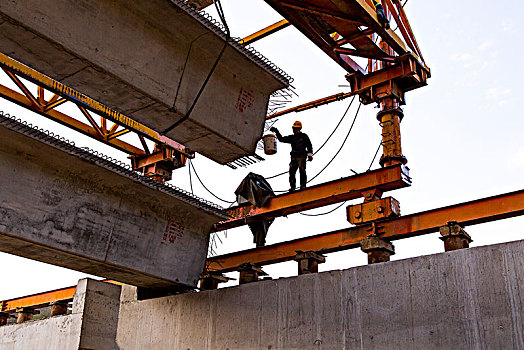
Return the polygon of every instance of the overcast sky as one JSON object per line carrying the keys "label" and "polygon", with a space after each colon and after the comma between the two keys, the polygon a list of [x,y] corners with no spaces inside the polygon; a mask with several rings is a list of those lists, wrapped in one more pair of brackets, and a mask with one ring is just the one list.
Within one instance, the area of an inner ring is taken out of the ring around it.
{"label": "overcast sky", "polygon": [[[522,111],[520,86],[524,77],[521,62],[524,33],[522,15],[524,8],[522,1],[512,0],[474,2],[445,0],[435,1],[409,0],[406,11],[432,75],[428,86],[407,94],[404,119],[401,125],[403,152],[407,159],[414,185],[386,194],[400,200],[402,215],[522,189],[524,176],[524,115]],[[255,44],[256,48],[295,79],[293,84],[298,94],[290,106],[348,90],[342,69],[291,26]],[[0,253],[0,263],[3,281],[0,285],[0,300],[76,284],[84,274],[10,255]],[[380,141],[380,128],[376,119],[377,110],[374,105],[362,106],[346,145],[333,162],[312,184],[317,184],[367,170]],[[287,170],[289,159],[289,145],[280,144],[277,154],[250,168],[234,170],[216,164],[200,155],[194,161],[195,167],[206,186],[223,199],[234,200],[233,192],[249,171],[268,176]],[[277,219],[271,228],[267,240],[269,244],[348,227],[344,206],[330,214],[317,217],[307,217],[299,214]],[[276,124],[283,134],[291,133],[291,124],[296,120],[303,121],[303,131],[310,136],[314,149],[319,147],[331,132],[348,106],[349,99],[304,112],[282,117]],[[282,18],[261,1],[222,0],[225,15],[233,36],[244,37]],[[466,228],[477,246],[521,239],[524,235],[524,218],[520,217]],[[0,100],[0,110],[32,121],[75,141],[77,145],[95,148],[124,161],[126,156],[52,123],[4,100]],[[394,260],[444,251],[437,233],[426,236],[397,241]],[[336,134],[308,166],[309,177],[316,175],[334,156],[348,131],[358,105],[355,101]],[[247,226],[219,234],[222,241],[215,249],[219,254],[253,247],[252,236]],[[357,249],[329,255],[326,263],[319,266],[321,271],[346,268],[366,264],[366,255]],[[264,267],[273,278],[295,275],[296,263],[290,262]],[[188,167],[174,171],[172,183],[189,191]],[[230,205],[212,197],[197,183],[193,183],[195,194],[226,207]],[[269,181],[275,190],[285,190],[289,187],[286,175]],[[313,209],[308,213],[323,213],[334,207]],[[13,86],[1,72],[0,83]]]}

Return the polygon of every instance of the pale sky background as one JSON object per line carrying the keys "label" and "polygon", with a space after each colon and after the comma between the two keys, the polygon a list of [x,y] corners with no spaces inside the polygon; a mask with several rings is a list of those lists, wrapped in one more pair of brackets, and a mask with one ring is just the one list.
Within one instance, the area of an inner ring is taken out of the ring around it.
{"label": "pale sky background", "polygon": [[[428,86],[407,94],[404,119],[401,125],[403,154],[407,156],[413,182],[413,186],[384,194],[399,199],[403,215],[480,198],[522,189],[524,176],[524,117],[520,85],[524,79],[520,61],[523,54],[524,26],[522,19],[524,2],[516,0],[488,1],[432,1],[408,0],[406,11],[432,75]],[[293,84],[299,96],[294,99],[291,106],[347,90],[343,70],[294,28],[289,27],[253,45],[257,49],[295,79]],[[0,252],[0,300],[73,285],[85,274],[6,254]],[[353,130],[344,148],[328,169],[311,184],[316,184],[353,174],[351,170],[362,172],[367,170],[380,140],[380,128],[375,116],[378,110],[372,105],[362,107]],[[221,198],[234,201],[233,191],[249,171],[268,176],[287,170],[289,159],[289,145],[279,144],[279,153],[254,166],[232,170],[198,155],[193,163],[205,185]],[[348,227],[344,206],[330,214],[318,217],[308,217],[298,214],[276,219],[269,231],[267,244],[274,243]],[[283,134],[289,134],[294,120],[301,120],[314,148],[318,148],[332,131],[347,107],[349,99],[297,114],[282,117],[276,124]],[[225,15],[233,36],[244,37],[282,18],[262,1],[222,0]],[[465,227],[477,246],[522,239],[524,235],[524,217]],[[124,161],[125,155],[35,115],[5,100],[0,100],[0,110],[20,117],[75,141],[78,146],[89,146]],[[397,253],[392,260],[442,252],[444,246],[435,234],[393,242]],[[338,150],[350,126],[359,103],[355,102],[336,134],[308,166],[308,174],[311,178],[319,172]],[[219,234],[222,241],[215,250],[220,254],[253,247],[252,236],[247,226]],[[328,255],[326,264],[319,265],[321,271],[346,268],[366,264],[366,255],[357,249]],[[288,262],[263,268],[274,278],[296,275],[296,262]],[[189,191],[188,167],[174,171],[172,183]],[[193,183],[195,194],[224,206],[228,206],[209,195],[195,179]],[[289,187],[286,175],[269,181],[275,190],[284,190]],[[308,213],[324,213],[333,207],[314,209]],[[11,87],[11,83],[2,72],[0,82]],[[362,200],[354,200],[346,204],[356,204]],[[379,167],[377,160],[372,168]]]}

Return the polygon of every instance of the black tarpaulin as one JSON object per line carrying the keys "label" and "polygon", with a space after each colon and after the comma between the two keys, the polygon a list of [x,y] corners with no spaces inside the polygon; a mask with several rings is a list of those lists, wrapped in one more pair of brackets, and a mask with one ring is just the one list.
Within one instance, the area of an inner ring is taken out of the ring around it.
{"label": "black tarpaulin", "polygon": [[[244,179],[235,191],[235,196],[236,194],[238,204],[242,204],[248,202],[260,208],[268,202],[270,198],[274,197],[274,193],[268,182],[260,175],[253,173],[249,173]],[[265,240],[268,230],[274,219],[264,221],[248,224],[249,227],[254,237],[254,242],[258,248],[265,245]]]}
{"label": "black tarpaulin", "polygon": [[249,173],[244,179],[235,191],[235,195],[237,196],[237,203],[242,204],[248,202],[254,205],[259,208],[265,205],[270,198],[274,196],[274,192],[269,184],[263,176],[253,173]]}

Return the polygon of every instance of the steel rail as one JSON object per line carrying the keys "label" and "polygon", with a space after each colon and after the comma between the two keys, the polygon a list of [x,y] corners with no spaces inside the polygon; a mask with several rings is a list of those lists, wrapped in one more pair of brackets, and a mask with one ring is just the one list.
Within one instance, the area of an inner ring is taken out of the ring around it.
{"label": "steel rail", "polygon": [[243,38],[243,39],[238,42],[240,44],[247,45],[255,42],[277,32],[291,25],[286,19],[283,19],[252,34]]}
{"label": "steel rail", "polygon": [[[61,301],[66,302],[70,302],[73,300],[76,290],[76,286],[72,286],[44,292],[21,297],[0,301],[0,311],[6,313],[15,313],[17,308],[27,307],[36,309],[46,307],[51,303]],[[104,282],[118,285],[122,285],[122,283],[107,279],[102,281]]]}
{"label": "steel rail", "polygon": [[[524,215],[524,190],[513,192],[439,208],[427,211],[382,221],[375,224],[379,237],[391,241],[422,235],[438,231],[440,226],[444,225],[449,221],[456,221],[465,226],[469,226],[518,216]],[[361,240],[369,236],[373,231],[373,225],[367,224],[298,239],[258,248],[246,250],[224,255],[208,258],[207,262],[208,270],[224,273],[237,270],[240,264],[248,262],[261,266],[294,260],[297,251],[314,251],[322,253],[330,253],[359,247]]]}

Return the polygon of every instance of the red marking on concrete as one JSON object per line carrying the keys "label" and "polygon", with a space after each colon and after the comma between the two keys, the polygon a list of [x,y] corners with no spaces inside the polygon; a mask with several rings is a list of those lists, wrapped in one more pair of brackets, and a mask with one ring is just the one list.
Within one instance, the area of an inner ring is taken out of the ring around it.
{"label": "red marking on concrete", "polygon": [[160,244],[164,244],[168,243],[173,244],[177,238],[182,238],[184,234],[184,226],[181,224],[169,218],[163,235],[163,240]]}
{"label": "red marking on concrete", "polygon": [[248,108],[252,107],[254,100],[254,98],[253,91],[249,90],[245,90],[241,87],[239,94],[235,107],[240,112],[242,112]]}

